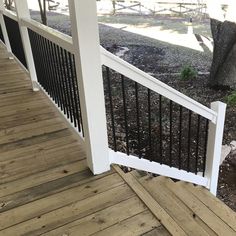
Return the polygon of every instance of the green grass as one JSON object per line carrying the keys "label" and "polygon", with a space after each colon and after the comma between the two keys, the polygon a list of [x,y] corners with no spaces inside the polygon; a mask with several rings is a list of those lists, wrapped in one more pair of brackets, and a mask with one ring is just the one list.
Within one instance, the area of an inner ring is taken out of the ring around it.
{"label": "green grass", "polygon": [[224,99],[227,104],[227,105],[231,106],[235,106],[236,104],[236,91],[233,92]]}
{"label": "green grass", "polygon": [[188,65],[186,66],[184,66],[181,71],[181,75],[180,76],[181,80],[189,80],[195,78],[197,75],[197,71],[192,67]]}

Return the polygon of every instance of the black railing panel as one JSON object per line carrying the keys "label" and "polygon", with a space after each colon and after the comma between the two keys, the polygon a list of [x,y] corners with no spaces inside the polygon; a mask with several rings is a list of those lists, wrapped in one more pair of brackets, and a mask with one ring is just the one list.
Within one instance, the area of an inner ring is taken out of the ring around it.
{"label": "black railing panel", "polygon": [[11,47],[13,53],[23,65],[27,68],[27,65],[24,52],[21,36],[19,28],[18,22],[4,15],[4,19],[8,35]]}
{"label": "black railing panel", "polygon": [[80,103],[78,86],[75,63],[74,55],[62,48],[58,45],[45,38],[32,30],[28,29],[36,70],[38,81],[40,84],[65,115],[78,130],[78,131],[83,133],[82,123],[82,119]]}
{"label": "black railing panel", "polygon": [[109,146],[115,151],[126,153],[128,155],[134,155],[138,157],[153,161],[193,173],[203,172],[204,176],[205,167],[208,126],[208,120],[153,91],[131,80],[107,67],[103,66],[104,88],[108,129]]}

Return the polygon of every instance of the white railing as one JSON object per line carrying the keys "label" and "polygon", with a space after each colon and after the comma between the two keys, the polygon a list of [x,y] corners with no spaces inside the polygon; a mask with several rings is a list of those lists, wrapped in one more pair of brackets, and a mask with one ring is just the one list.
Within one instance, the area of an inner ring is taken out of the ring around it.
{"label": "white railing", "polygon": [[[26,1],[15,0],[18,6],[18,17],[14,14],[6,10],[2,6],[0,13],[9,17],[19,22],[20,27],[28,28],[70,52],[75,55],[76,63],[76,68],[80,90],[80,96],[85,132],[85,147],[88,157],[88,163],[90,168],[96,173],[100,173],[109,169],[107,163],[115,163],[143,170],[202,185],[208,187],[212,193],[216,193],[219,166],[225,114],[225,104],[218,102],[212,104],[210,109],[170,87],[107,51],[98,45],[98,32],[96,22],[96,15],[94,9],[94,3],[80,0],[78,2],[74,0],[69,0],[72,26],[72,37],[69,36],[43,25],[21,14],[27,6]],[[127,157],[124,153],[115,152],[108,149],[107,133],[105,123],[106,123],[104,97],[102,80],[101,65],[104,65],[114,70],[128,78],[198,114],[210,121],[205,178],[186,171],[171,167],[132,156]],[[25,53],[27,57],[32,57],[31,48],[27,47]],[[85,19],[89,19],[90,30],[87,30]],[[88,12],[82,8],[86,8],[93,9]],[[4,22],[0,21],[3,29],[5,27]],[[22,35],[23,42],[28,36]],[[4,35],[5,42],[9,39]],[[33,60],[33,58],[28,58],[28,60]],[[77,30],[80,29],[80,34]]]}

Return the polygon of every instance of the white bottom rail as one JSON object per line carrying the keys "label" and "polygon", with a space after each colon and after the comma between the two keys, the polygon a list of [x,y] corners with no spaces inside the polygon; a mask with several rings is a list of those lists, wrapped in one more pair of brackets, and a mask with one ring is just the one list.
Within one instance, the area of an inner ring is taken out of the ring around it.
{"label": "white bottom rail", "polygon": [[109,152],[110,163],[113,164],[117,164],[125,166],[132,168],[141,170],[168,177],[180,180],[207,187],[208,185],[208,178],[204,177],[188,172],[184,170],[180,170],[174,167],[170,167],[166,165],[162,164],[161,164],[144,159],[140,159],[137,157],[130,155],[129,156],[123,153],[119,152],[114,152],[114,151],[110,149]]}

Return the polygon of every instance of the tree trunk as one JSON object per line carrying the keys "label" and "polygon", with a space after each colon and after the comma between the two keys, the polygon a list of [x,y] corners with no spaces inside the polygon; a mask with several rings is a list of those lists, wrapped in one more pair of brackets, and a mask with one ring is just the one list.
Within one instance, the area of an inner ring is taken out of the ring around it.
{"label": "tree trunk", "polygon": [[236,25],[234,22],[226,21],[222,22],[215,19],[211,19],[211,27],[213,39],[214,43],[213,58],[211,69],[209,84],[214,87],[227,87],[236,88]]}
{"label": "tree trunk", "polygon": [[43,0],[43,4],[42,5],[41,0],[38,0],[40,10],[41,20],[44,25],[47,25],[47,21],[46,8],[46,0]]}

